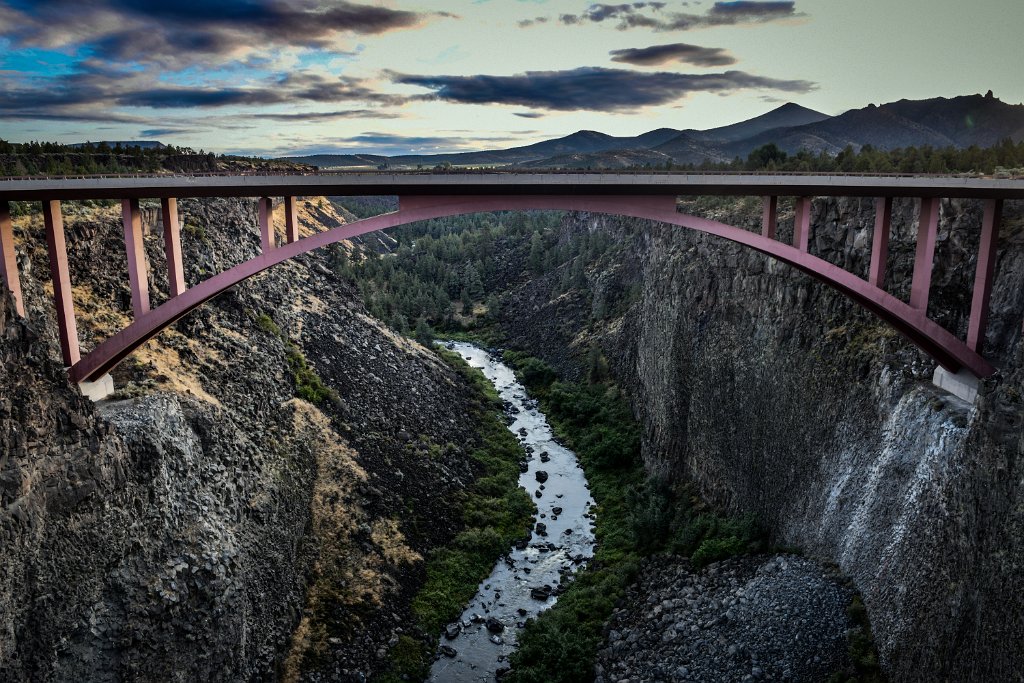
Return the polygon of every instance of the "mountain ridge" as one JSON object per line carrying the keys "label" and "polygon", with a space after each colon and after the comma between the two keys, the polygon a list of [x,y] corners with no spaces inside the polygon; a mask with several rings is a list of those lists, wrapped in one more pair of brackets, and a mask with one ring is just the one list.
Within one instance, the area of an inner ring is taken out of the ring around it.
{"label": "mountain ridge", "polygon": [[885,150],[908,147],[989,147],[1003,139],[1024,140],[1024,104],[1014,105],[1002,102],[989,91],[986,95],[975,94],[950,98],[940,97],[923,100],[901,100],[880,105],[871,104],[832,116],[789,102],[751,119],[705,130],[661,128],[634,136],[612,136],[598,131],[582,130],[562,137],[506,149],[427,155],[405,155],[329,154],[281,157],[285,160],[332,168],[377,167],[432,167],[449,165],[539,168],[607,168],[654,167],[677,164],[721,163],[748,156],[754,149],[772,143],[791,155],[801,150],[835,155],[848,146],[857,150],[866,145]]}

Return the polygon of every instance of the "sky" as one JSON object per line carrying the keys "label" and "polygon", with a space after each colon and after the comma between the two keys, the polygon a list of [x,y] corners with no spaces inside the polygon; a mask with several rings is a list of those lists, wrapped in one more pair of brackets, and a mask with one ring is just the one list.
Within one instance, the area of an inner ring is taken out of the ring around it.
{"label": "sky", "polygon": [[990,89],[1006,103],[1024,102],[1024,0],[662,0],[601,3],[553,0],[0,0],[0,138],[13,141],[153,140],[221,153],[275,156],[321,153],[424,154],[519,146],[588,129],[615,135],[635,135],[661,127],[707,129],[751,118],[789,101],[832,115],[873,103],[984,93]]}

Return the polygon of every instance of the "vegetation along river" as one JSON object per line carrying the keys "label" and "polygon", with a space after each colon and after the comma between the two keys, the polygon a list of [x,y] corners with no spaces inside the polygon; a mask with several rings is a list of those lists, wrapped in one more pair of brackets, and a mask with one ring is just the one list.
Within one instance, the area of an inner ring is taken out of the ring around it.
{"label": "vegetation along river", "polygon": [[497,563],[489,577],[485,579],[457,622],[448,626],[441,636],[441,655],[433,664],[430,680],[439,683],[445,682],[494,681],[496,671],[507,666],[507,657],[514,650],[517,631],[527,619],[552,606],[562,577],[573,573],[592,557],[594,542],[592,511],[594,501],[589,492],[587,481],[574,453],[557,442],[545,417],[509,368],[489,352],[468,343],[446,342],[446,347],[459,353],[472,367],[480,369],[497,390],[504,404],[510,430],[517,436],[526,453],[518,484],[532,495],[538,509],[531,540],[516,545]]}

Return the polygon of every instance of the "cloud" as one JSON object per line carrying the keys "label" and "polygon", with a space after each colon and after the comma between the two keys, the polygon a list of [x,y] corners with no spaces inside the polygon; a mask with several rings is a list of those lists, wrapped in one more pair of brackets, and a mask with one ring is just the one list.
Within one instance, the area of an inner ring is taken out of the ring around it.
{"label": "cloud", "polygon": [[520,117],[530,119],[536,119],[543,118],[545,115],[539,112],[515,112],[514,115]]}
{"label": "cloud", "polygon": [[366,132],[356,136],[334,138],[323,140],[316,144],[290,149],[286,156],[293,156],[317,154],[361,154],[394,155],[454,153],[506,146],[512,144],[522,144],[522,140],[515,137],[471,137],[466,135],[450,136],[410,136],[377,132]]}
{"label": "cloud", "polygon": [[611,20],[617,21],[616,28],[620,30],[635,28],[649,28],[656,31],[674,31],[719,26],[762,23],[803,16],[795,11],[795,2],[791,0],[730,0],[716,2],[705,14],[694,14],[682,12],[664,12],[667,2],[636,2],[620,4],[592,4],[581,14],[561,14],[558,21],[566,25],[577,25],[587,23],[601,23]]}
{"label": "cloud", "polygon": [[[123,109],[214,109],[232,106],[252,107],[310,102],[325,104],[361,104],[376,107],[402,105],[408,98],[376,92],[361,79],[306,73],[295,73],[266,78],[241,86],[214,83],[202,86],[180,86],[162,81],[156,71],[111,68],[95,59],[80,64],[74,73],[47,78],[30,79],[19,84],[0,80],[0,119],[45,119],[138,122],[146,120],[123,113]],[[339,118],[341,112],[332,112],[332,116]]]}
{"label": "cloud", "polygon": [[641,66],[661,65],[673,61],[692,64],[698,66],[728,66],[736,63],[736,59],[730,55],[722,48],[710,48],[682,43],[663,44],[642,48],[629,48],[610,51],[611,61]]}
{"label": "cloud", "polygon": [[357,109],[341,111],[321,112],[275,113],[266,113],[250,114],[247,118],[269,120],[285,122],[300,122],[315,123],[331,121],[342,119],[365,118],[376,119],[389,119],[400,118],[400,114],[374,109]]}
{"label": "cloud", "polygon": [[501,104],[562,111],[626,111],[640,107],[665,104],[679,100],[694,92],[709,92],[721,94],[748,89],[762,89],[804,93],[816,88],[815,84],[801,80],[782,80],[758,76],[739,71],[708,74],[684,74],[663,72],[643,73],[629,70],[585,67],[571,70],[559,71],[528,72],[512,76],[422,76],[388,72],[394,83],[423,87],[434,92],[424,98],[469,104]]}
{"label": "cloud", "polygon": [[195,129],[171,128],[153,128],[153,129],[140,130],[140,137],[159,137],[171,135],[192,134],[199,132]]}
{"label": "cloud", "polygon": [[124,0],[9,0],[6,8],[0,7],[0,36],[9,39],[14,47],[36,47],[82,50],[108,62],[155,64],[179,69],[192,64],[209,66],[211,58],[232,61],[254,53],[287,47],[332,48],[346,35],[377,34],[418,25],[431,18],[455,16],[447,12],[423,13],[336,0]]}
{"label": "cloud", "polygon": [[540,16],[530,19],[526,19],[518,21],[517,25],[522,28],[526,28],[538,24],[543,24],[548,22],[549,18],[544,16]]}

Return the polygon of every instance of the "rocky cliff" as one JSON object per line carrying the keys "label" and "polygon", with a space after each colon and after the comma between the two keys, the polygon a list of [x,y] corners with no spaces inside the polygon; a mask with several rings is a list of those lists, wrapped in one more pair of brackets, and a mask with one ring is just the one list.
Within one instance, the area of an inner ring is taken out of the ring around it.
{"label": "rocky cliff", "polygon": [[[586,214],[570,215],[560,238],[568,241],[595,232],[610,233],[619,247],[587,266],[588,288],[555,294],[559,271],[520,285],[502,300],[505,329],[513,343],[548,359],[570,374],[582,372],[599,349],[630,396],[644,428],[644,458],[651,473],[694,480],[704,496],[731,510],[754,512],[777,540],[838,564],[865,596],[885,670],[897,681],[1024,680],[1024,606],[1019,597],[1024,587],[1024,430],[1024,345],[1020,344],[1024,291],[1024,207],[1007,205],[986,352],[1002,369],[983,384],[978,403],[971,407],[934,388],[929,381],[934,364],[896,333],[839,294],[796,271],[739,246],[677,228]],[[943,201],[930,314],[961,335],[965,332],[981,207],[975,202]],[[874,208],[868,199],[814,201],[811,251],[854,272],[866,273]],[[908,293],[916,229],[916,204],[908,200],[895,206],[887,288],[898,295]],[[760,206],[752,201],[703,199],[688,202],[680,209],[757,230]],[[779,239],[792,235],[792,210],[784,208]]]}
{"label": "rocky cliff", "polygon": [[[449,503],[477,474],[466,453],[476,440],[471,426],[463,423],[469,395],[460,379],[430,352],[394,334],[364,313],[354,292],[331,273],[329,252],[299,258],[232,289],[148,343],[115,373],[119,394],[98,408],[78,393],[57,363],[45,249],[38,215],[16,224],[29,319],[14,319],[6,293],[0,302],[0,679],[16,681],[360,680],[386,667],[388,650],[408,628],[410,596],[424,579],[422,557],[460,528]],[[117,209],[66,203],[68,240],[81,340],[86,350],[131,317]],[[254,203],[236,199],[181,202],[187,282],[195,283],[259,252]],[[146,235],[154,304],[166,298],[161,237]],[[342,220],[326,201],[302,202],[302,230],[320,230]]]}

